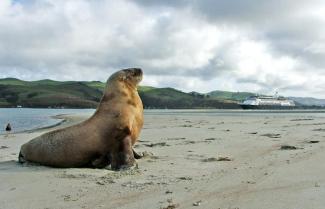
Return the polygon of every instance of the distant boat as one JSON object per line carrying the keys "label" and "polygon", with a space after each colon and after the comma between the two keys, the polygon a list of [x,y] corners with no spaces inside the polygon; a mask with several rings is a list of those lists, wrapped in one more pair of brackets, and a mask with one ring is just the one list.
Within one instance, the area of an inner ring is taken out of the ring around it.
{"label": "distant boat", "polygon": [[256,95],[258,96],[251,96],[246,98],[243,102],[239,103],[240,106],[244,109],[292,109],[296,106],[295,105],[294,101],[281,96],[276,96],[278,95],[272,96],[260,96]]}
{"label": "distant boat", "polygon": [[19,108],[22,108],[22,105],[18,105],[15,107]]}

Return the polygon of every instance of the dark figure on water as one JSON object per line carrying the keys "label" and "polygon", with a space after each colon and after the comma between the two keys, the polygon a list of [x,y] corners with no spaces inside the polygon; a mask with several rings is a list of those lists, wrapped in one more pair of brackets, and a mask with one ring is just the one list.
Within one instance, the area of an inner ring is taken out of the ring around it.
{"label": "dark figure on water", "polygon": [[8,132],[10,132],[12,129],[10,123],[8,123],[5,130]]}

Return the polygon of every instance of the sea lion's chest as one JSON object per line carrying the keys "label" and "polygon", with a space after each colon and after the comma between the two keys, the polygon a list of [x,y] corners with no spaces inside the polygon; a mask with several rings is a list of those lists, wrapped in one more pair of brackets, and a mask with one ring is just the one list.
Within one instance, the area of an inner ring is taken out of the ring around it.
{"label": "sea lion's chest", "polygon": [[133,99],[134,103],[131,108],[133,108],[134,113],[134,121],[132,121],[132,126],[131,133],[132,143],[134,144],[139,136],[144,122],[143,109],[143,105],[141,99],[137,93],[136,93],[132,99]]}

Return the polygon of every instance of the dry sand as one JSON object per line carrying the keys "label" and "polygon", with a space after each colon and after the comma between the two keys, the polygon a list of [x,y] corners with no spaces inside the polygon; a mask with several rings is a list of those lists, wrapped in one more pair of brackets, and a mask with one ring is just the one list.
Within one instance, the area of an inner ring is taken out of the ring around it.
{"label": "dry sand", "polygon": [[[225,116],[157,115],[146,115],[144,128],[139,141],[134,148],[139,152],[145,152],[146,156],[138,161],[138,169],[117,172],[107,169],[60,169],[41,166],[17,164],[17,159],[20,146],[31,139],[49,130],[45,129],[29,133],[12,134],[8,136],[0,135],[0,209],[20,209],[99,208],[109,208],[155,209],[165,208],[246,209],[325,209],[325,116],[304,116],[275,114],[267,116],[259,115]],[[82,120],[88,116],[66,116],[69,120],[60,127]]]}

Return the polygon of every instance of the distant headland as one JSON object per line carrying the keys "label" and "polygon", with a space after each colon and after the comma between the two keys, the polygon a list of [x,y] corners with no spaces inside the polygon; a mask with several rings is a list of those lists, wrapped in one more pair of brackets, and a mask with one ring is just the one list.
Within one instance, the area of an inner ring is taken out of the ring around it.
{"label": "distant headland", "polygon": [[[47,79],[36,81],[25,81],[14,78],[5,78],[0,80],[0,107],[22,107],[45,108],[95,108],[100,100],[105,83],[98,81],[56,81]],[[241,109],[238,103],[247,97],[255,95],[255,93],[247,92],[238,92],[220,91],[218,90],[207,93],[190,92],[188,93],[172,88],[157,88],[149,86],[140,86],[138,90],[143,102],[145,108],[150,109],[206,109],[210,108],[223,109]],[[325,99],[308,98],[298,97],[289,97],[296,102],[297,108],[325,108]]]}

